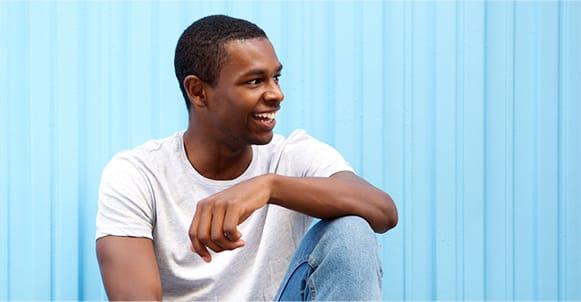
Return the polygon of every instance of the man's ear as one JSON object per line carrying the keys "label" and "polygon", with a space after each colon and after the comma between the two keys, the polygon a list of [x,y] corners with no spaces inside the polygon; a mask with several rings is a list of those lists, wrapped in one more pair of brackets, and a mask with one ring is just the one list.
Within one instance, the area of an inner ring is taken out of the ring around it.
{"label": "man's ear", "polygon": [[187,93],[190,104],[194,106],[200,107],[204,107],[207,105],[207,101],[206,86],[204,82],[195,75],[187,75],[183,81],[183,85]]}

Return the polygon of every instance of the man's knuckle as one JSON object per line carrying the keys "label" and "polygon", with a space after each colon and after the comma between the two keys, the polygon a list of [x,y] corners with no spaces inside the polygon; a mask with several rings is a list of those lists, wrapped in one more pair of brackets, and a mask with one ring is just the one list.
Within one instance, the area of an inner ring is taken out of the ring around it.
{"label": "man's knuckle", "polygon": [[235,227],[231,226],[225,226],[224,229],[224,234],[228,236],[230,236],[234,234],[235,234],[236,230],[235,231]]}
{"label": "man's knuckle", "polygon": [[204,200],[200,200],[197,204],[197,208],[204,208],[210,205],[210,199],[202,199]]}
{"label": "man's knuckle", "polygon": [[223,249],[216,245],[212,245],[208,246],[215,252],[218,253],[223,251]]}

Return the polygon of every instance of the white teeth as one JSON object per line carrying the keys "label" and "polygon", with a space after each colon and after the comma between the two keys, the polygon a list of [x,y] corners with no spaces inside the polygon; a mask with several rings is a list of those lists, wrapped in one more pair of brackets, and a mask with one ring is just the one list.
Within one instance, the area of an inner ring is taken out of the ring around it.
{"label": "white teeth", "polygon": [[254,114],[255,117],[263,118],[271,120],[276,118],[276,112],[271,112],[273,113],[264,113]]}

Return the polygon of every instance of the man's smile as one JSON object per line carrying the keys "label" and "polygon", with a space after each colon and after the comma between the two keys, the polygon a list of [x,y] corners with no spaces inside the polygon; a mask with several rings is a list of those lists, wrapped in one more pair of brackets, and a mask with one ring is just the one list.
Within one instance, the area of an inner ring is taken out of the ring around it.
{"label": "man's smile", "polygon": [[275,111],[271,112],[266,112],[253,114],[253,117],[260,119],[267,120],[272,120],[276,118],[276,116],[277,112]]}
{"label": "man's smile", "polygon": [[253,120],[258,124],[261,129],[266,131],[270,131],[275,127],[276,123],[276,119],[277,111],[271,111],[273,112],[268,112],[258,113],[252,114]]}

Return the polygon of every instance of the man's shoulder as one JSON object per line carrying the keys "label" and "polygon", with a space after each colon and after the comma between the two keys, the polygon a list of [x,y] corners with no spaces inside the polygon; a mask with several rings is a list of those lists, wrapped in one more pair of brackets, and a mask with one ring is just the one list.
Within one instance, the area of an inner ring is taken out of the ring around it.
{"label": "man's shoulder", "polygon": [[162,138],[149,140],[131,149],[123,150],[114,155],[113,159],[118,158],[122,158],[145,159],[149,159],[153,157],[165,157],[170,155],[170,154],[179,152],[180,145],[180,141],[184,131],[179,131],[169,136]]}
{"label": "man's shoulder", "polygon": [[169,136],[159,139],[151,139],[133,148],[120,151],[113,156],[105,168],[118,167],[123,167],[127,168],[131,167],[140,170],[146,167],[152,168],[158,164],[164,162],[166,163],[179,155],[180,147],[183,148],[180,143],[183,131],[179,131]]}

